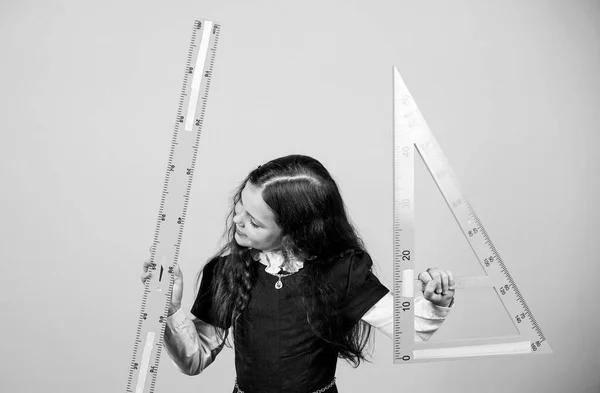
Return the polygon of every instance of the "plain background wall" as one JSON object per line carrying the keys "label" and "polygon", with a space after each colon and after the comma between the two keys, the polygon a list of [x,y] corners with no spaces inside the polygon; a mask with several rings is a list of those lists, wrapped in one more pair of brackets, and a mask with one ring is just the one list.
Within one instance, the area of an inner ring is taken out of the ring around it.
{"label": "plain background wall", "polygon": [[[341,392],[386,391],[419,392],[600,392],[598,268],[598,133],[600,94],[600,6],[597,1],[259,1],[42,1],[4,0],[0,5],[0,81],[2,241],[0,391],[5,392],[124,392],[143,291],[140,276],[153,236],[194,19],[211,19],[221,24],[221,34],[179,262],[185,278],[184,309],[188,314],[194,298],[193,277],[218,247],[233,189],[250,170],[272,158],[299,152],[319,159],[337,180],[351,217],[364,238],[382,283],[392,289],[392,65],[398,68],[467,195],[555,352],[551,355],[393,365],[391,340],[376,330],[372,361],[354,369],[344,361],[338,362],[337,383]],[[451,270],[457,276],[478,274],[482,271],[426,168],[417,160],[417,258],[419,268],[437,267]],[[456,306],[434,339],[487,335],[508,320],[493,292],[456,293]],[[230,392],[235,378],[233,350],[226,348],[204,373],[193,378],[181,374],[163,351],[156,392]]]}

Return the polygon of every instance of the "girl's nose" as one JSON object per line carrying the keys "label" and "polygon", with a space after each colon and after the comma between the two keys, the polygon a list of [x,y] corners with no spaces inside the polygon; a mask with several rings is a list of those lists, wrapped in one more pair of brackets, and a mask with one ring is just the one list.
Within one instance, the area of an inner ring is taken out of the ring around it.
{"label": "girl's nose", "polygon": [[241,215],[237,213],[235,213],[233,219],[234,223],[239,224],[237,223],[241,223]]}

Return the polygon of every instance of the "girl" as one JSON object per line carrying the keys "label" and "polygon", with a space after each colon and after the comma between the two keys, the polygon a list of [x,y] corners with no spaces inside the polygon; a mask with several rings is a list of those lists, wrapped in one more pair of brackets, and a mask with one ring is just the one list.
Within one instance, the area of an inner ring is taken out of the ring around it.
{"label": "girl", "polygon": [[[363,351],[374,326],[393,339],[393,296],[371,271],[372,261],[361,239],[347,217],[345,206],[335,181],[319,161],[305,155],[291,155],[275,159],[255,169],[242,181],[233,198],[232,210],[227,219],[233,215],[232,223],[226,228],[227,244],[205,264],[196,277],[197,294],[189,319],[182,309],[183,277],[178,265],[174,268],[175,278],[163,342],[169,355],[180,370],[187,375],[197,375],[212,363],[228,340],[229,329],[233,328],[236,376],[233,393],[309,393],[318,392],[337,393],[335,374],[338,356],[356,367],[365,359]],[[455,300],[452,272],[430,268],[417,276],[425,285],[422,296],[415,301],[415,340],[427,340],[440,327]],[[151,276],[148,259],[143,265],[142,283]]]}

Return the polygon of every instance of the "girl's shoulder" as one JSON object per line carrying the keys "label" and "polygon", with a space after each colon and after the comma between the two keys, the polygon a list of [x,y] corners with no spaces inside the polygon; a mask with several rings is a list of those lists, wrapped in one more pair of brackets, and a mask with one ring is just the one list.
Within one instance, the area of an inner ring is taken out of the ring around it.
{"label": "girl's shoulder", "polygon": [[371,307],[389,291],[372,271],[373,262],[368,252],[362,249],[350,249],[338,255],[330,262],[325,274],[329,282],[338,294],[342,312],[349,320],[351,326]]}
{"label": "girl's shoulder", "polygon": [[370,272],[373,264],[372,260],[368,252],[362,249],[348,249],[341,253],[329,258],[327,262],[323,264],[323,272],[328,275],[335,281],[350,281],[358,276],[364,276]]}
{"label": "girl's shoulder", "polygon": [[211,280],[217,267],[217,265],[221,264],[225,261],[228,256],[226,255],[217,255],[209,258],[205,263],[201,270],[201,274],[204,281]]}
{"label": "girl's shoulder", "polygon": [[333,265],[345,264],[356,261],[371,260],[369,255],[367,251],[363,249],[351,248],[344,251],[329,258],[329,263]]}

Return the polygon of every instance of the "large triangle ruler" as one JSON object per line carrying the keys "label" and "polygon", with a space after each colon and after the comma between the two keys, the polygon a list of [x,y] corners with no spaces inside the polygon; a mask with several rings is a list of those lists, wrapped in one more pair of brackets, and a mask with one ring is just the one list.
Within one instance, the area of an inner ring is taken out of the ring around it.
{"label": "large triangle ruler", "polygon": [[[541,329],[478,216],[460,188],[457,180],[444,155],[398,71],[393,66],[394,100],[393,104],[394,116],[393,144],[394,148],[394,274],[394,364],[447,360],[467,359],[477,357],[504,357],[508,355],[539,354],[551,354],[552,350]],[[415,228],[414,170],[415,150],[419,154],[443,196],[454,217],[486,275],[473,277],[454,277],[456,294],[463,290],[473,288],[492,287],[499,298],[519,334],[511,336],[439,341],[414,341],[414,302],[415,288],[421,290],[421,281],[415,279],[414,269],[415,263]]]}
{"label": "large triangle ruler", "polygon": [[170,299],[174,281],[173,270],[177,263],[200,138],[220,30],[220,25],[212,21],[202,20],[195,20],[184,75],[183,87],[179,102],[168,162],[152,249],[150,269],[157,271],[146,283],[138,323],[132,358],[130,365],[126,393],[147,393],[154,392],[156,381]]}

